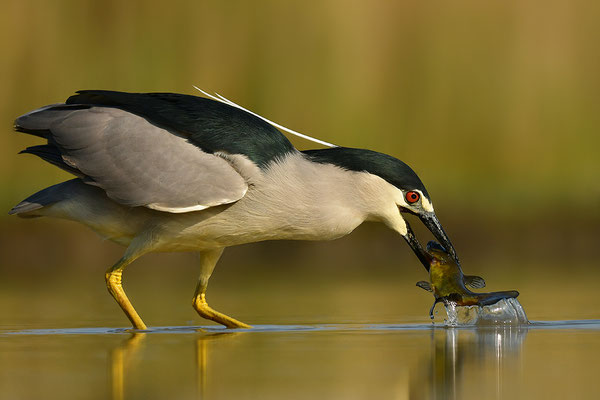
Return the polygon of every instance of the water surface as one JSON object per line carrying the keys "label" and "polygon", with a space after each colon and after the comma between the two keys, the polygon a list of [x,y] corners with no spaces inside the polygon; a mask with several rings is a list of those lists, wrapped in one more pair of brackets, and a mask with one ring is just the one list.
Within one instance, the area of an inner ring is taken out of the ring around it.
{"label": "water surface", "polygon": [[600,320],[534,322],[529,325],[475,328],[450,328],[440,324],[362,324],[258,325],[249,330],[227,330],[214,326],[178,326],[154,327],[143,333],[134,333],[124,328],[94,328],[5,330],[0,333],[0,382],[3,398],[53,398],[210,399],[250,398],[270,399],[335,398],[391,398],[396,399],[419,398],[544,398],[553,397],[588,398],[600,393],[600,386],[590,365],[590,354],[597,354],[600,349]]}

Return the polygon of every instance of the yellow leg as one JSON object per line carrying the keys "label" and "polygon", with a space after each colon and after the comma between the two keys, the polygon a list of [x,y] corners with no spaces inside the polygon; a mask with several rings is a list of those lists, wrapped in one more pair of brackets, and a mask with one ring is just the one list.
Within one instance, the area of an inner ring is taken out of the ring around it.
{"label": "yellow leg", "polygon": [[122,286],[122,276],[123,268],[133,261],[134,258],[128,258],[124,257],[107,271],[105,277],[108,290],[127,316],[135,329],[145,330],[148,329],[136,311],[129,300]]}
{"label": "yellow leg", "polygon": [[244,323],[219,312],[213,309],[208,305],[205,295],[209,279],[215,266],[223,251],[223,249],[219,249],[215,250],[207,251],[201,253],[201,273],[192,304],[201,317],[208,319],[223,325],[229,328],[251,328],[251,326]]}
{"label": "yellow leg", "polygon": [[201,317],[208,319],[223,325],[229,328],[251,328],[251,326],[226,315],[214,310],[210,307],[206,301],[205,297],[205,293],[198,293],[194,296],[193,303],[194,307]]}

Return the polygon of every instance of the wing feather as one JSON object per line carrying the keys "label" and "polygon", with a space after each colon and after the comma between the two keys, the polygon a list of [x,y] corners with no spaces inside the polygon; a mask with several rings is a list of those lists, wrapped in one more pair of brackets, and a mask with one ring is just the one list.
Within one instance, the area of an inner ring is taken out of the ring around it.
{"label": "wing feather", "polygon": [[95,106],[71,109],[67,106],[57,106],[65,109],[42,108],[16,120],[17,127],[26,132],[31,127],[38,132],[43,130],[51,146],[57,148],[66,164],[87,177],[86,182],[101,187],[114,200],[127,206],[145,206],[153,209],[174,213],[195,211],[218,205],[232,203],[243,197],[247,190],[247,184],[242,176],[223,158],[206,152],[183,137],[156,126],[139,116],[118,108]]}

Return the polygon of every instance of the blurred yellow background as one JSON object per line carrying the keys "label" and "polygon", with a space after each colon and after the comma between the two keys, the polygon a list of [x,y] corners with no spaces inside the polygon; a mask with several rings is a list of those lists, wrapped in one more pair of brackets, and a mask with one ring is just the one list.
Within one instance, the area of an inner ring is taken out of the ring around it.
{"label": "blurred yellow background", "polygon": [[[121,256],[124,248],[100,239],[85,227],[65,221],[8,217],[7,210],[32,193],[71,176],[33,156],[16,154],[40,139],[12,132],[14,118],[37,107],[62,101],[79,89],[107,89],[140,92],[164,91],[197,94],[192,85],[220,94],[285,126],[342,146],[367,148],[391,154],[410,164],[428,187],[440,219],[459,253],[465,273],[485,276],[490,291],[516,289],[531,321],[600,319],[598,244],[600,237],[600,51],[600,2],[586,0],[504,1],[463,0],[459,1],[286,1],[0,0],[0,211],[0,387],[5,398],[209,398],[400,398],[594,398],[599,393],[593,356],[600,347],[597,325],[587,330],[574,324],[556,325],[554,329],[430,329],[428,313],[433,297],[414,285],[428,276],[403,240],[382,225],[366,224],[349,236],[333,242],[265,242],[227,249],[211,280],[207,295],[214,308],[254,325],[335,324],[338,331],[216,333],[152,333],[141,344],[103,327],[129,327],[129,323],[106,290],[103,272]],[[195,254],[150,254],[133,263],[125,273],[125,288],[134,305],[149,327],[206,325],[190,306],[199,268]],[[410,220],[423,244],[432,237],[417,220]],[[354,328],[350,324],[379,324],[375,330]],[[291,139],[301,150],[313,147],[309,142]],[[443,320],[442,306],[435,321]]]}
{"label": "blurred yellow background", "polygon": [[[4,319],[16,324],[89,325],[97,321],[124,327],[126,321],[104,289],[103,271],[120,257],[121,247],[99,240],[82,226],[60,221],[18,219],[5,215],[12,206],[35,191],[69,178],[68,174],[33,157],[16,153],[40,140],[10,131],[14,118],[45,104],[61,102],[78,89],[106,89],[141,92],[163,91],[197,94],[192,85],[215,92],[290,128],[343,146],[369,148],[396,156],[411,165],[428,187],[440,218],[457,249],[466,272],[484,275],[491,289],[519,289],[529,314],[539,318],[598,317],[598,299],[593,295],[599,274],[595,255],[600,233],[600,157],[600,53],[598,49],[600,3],[583,0],[533,2],[468,0],[457,2],[389,1],[181,1],[82,1],[0,0],[0,75],[3,83],[0,105],[0,210],[0,298],[6,305]],[[308,321],[322,317],[313,308],[329,304],[323,318],[392,321],[401,311],[424,321],[432,297],[414,287],[414,282],[427,276],[402,239],[381,226],[367,225],[348,237],[333,243],[262,243],[227,250],[208,289],[214,304],[249,322]],[[149,255],[129,267],[125,282],[137,307],[150,324],[181,324],[196,317],[188,303],[196,281],[197,261],[191,255]],[[430,236],[414,221],[418,236],[424,244]],[[309,142],[291,139],[301,149],[314,147]],[[326,297],[311,300],[311,290]]]}

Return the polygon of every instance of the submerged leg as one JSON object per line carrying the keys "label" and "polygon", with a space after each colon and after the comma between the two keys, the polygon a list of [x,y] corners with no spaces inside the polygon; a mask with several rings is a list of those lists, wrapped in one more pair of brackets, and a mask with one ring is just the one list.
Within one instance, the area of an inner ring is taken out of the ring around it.
{"label": "submerged leg", "polygon": [[201,270],[199,279],[193,299],[193,306],[201,317],[205,318],[226,326],[228,328],[251,328],[251,326],[212,309],[208,304],[205,297],[208,281],[223,251],[223,248],[219,249],[201,252]]}
{"label": "submerged leg", "polygon": [[122,285],[122,277],[123,269],[137,258],[144,253],[131,251],[132,246],[130,246],[123,257],[113,266],[106,271],[105,277],[108,290],[113,297],[117,302],[131,322],[135,329],[145,330],[147,327],[134,308],[126,295]]}

